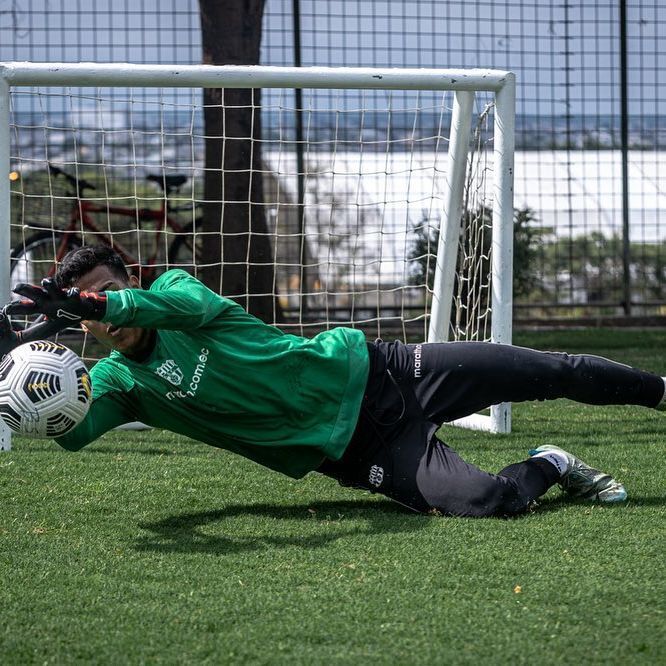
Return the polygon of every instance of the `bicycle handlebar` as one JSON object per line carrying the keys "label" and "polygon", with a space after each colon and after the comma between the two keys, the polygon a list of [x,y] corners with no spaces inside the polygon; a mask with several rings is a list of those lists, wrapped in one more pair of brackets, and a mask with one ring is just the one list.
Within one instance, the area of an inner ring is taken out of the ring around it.
{"label": "bicycle handlebar", "polygon": [[[173,191],[181,187],[188,179],[187,175],[180,174],[170,175],[150,174],[146,176],[146,180],[156,183],[168,195]],[[54,176],[63,176],[74,188],[78,198],[82,198],[83,192],[86,189],[96,190],[96,186],[84,179],[73,176],[50,163],[48,163],[49,172]]]}
{"label": "bicycle handlebar", "polygon": [[81,199],[84,189],[96,190],[96,186],[83,179],[77,178],[65,172],[59,168],[49,163],[48,165],[49,171],[52,175],[56,176],[62,175],[75,189],[77,196]]}

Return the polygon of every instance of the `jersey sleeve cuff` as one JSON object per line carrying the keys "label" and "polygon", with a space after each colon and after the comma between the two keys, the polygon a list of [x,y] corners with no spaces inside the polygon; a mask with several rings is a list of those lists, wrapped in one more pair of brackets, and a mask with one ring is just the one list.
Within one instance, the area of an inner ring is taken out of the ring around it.
{"label": "jersey sleeve cuff", "polygon": [[117,321],[122,317],[124,306],[123,307],[122,290],[120,291],[107,291],[105,292],[107,300],[106,305],[106,311],[101,321],[105,323],[117,324],[121,322]]}

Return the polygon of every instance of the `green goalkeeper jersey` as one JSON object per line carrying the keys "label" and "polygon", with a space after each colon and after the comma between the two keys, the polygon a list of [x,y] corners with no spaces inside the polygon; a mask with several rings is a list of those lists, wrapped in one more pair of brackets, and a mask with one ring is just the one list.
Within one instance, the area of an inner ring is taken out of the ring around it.
{"label": "green goalkeeper jersey", "polygon": [[286,333],[255,318],[230,299],[219,296],[184,271],[172,269],[158,278],[148,290],[134,289],[107,292],[107,312],[103,321],[117,326],[156,329],[156,343],[149,357],[138,363],[115,351],[92,367],[93,402],[85,420],[57,442],[66,449],[76,451],[117,425],[137,420],[154,427],[163,428],[237,453],[297,479],[315,468],[326,458],[339,460],[351,438],[356,425],[367,381],[369,360],[363,332],[341,326],[308,339]]}

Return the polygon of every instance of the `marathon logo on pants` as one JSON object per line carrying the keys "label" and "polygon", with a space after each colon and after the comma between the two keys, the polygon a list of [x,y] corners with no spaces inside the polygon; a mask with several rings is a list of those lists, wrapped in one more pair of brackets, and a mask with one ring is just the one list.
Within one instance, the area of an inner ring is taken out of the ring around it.
{"label": "marathon logo on pants", "polygon": [[420,378],[422,375],[422,344],[417,344],[414,348],[414,358],[413,362],[414,370],[414,378]]}
{"label": "marathon logo on pants", "polygon": [[377,465],[373,465],[370,469],[369,478],[369,482],[372,486],[376,487],[380,487],[383,481],[384,475],[384,471],[382,467]]}

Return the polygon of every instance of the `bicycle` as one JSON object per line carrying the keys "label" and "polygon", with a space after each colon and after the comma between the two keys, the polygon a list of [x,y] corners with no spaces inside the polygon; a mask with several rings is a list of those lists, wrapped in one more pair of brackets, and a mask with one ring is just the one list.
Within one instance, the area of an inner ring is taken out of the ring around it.
{"label": "bicycle", "polygon": [[[68,223],[65,227],[52,229],[38,225],[31,226],[35,231],[12,249],[10,257],[11,285],[20,282],[37,283],[44,277],[53,276],[58,264],[69,251],[81,247],[84,243],[84,234],[90,234],[101,242],[113,247],[131,271],[138,276],[143,286],[148,286],[157,276],[164,254],[161,250],[160,237],[165,233],[172,233],[176,236],[166,247],[166,266],[182,268],[194,274],[195,268],[195,230],[200,218],[181,224],[175,216],[184,211],[191,215],[193,210],[191,205],[176,207],[168,198],[187,182],[188,177],[184,175],[171,175],[149,174],[145,178],[162,189],[161,206],[155,209],[110,205],[89,199],[84,196],[86,190],[97,190],[94,184],[74,176],[49,163],[49,173],[55,177],[64,177],[71,189],[66,194],[72,201]],[[96,223],[95,217],[100,214],[134,219],[139,233],[142,223],[154,223],[152,248],[142,262],[120,242]]]}

